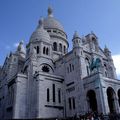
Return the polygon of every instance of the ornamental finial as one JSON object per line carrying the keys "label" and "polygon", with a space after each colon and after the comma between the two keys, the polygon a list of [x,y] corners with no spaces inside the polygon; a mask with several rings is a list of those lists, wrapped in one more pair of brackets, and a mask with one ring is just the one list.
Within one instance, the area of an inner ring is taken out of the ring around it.
{"label": "ornamental finial", "polygon": [[51,6],[49,6],[48,9],[48,16],[53,17],[53,10]]}
{"label": "ornamental finial", "polygon": [[40,28],[41,26],[43,29],[44,22],[43,24],[44,20],[42,17],[39,21]]}

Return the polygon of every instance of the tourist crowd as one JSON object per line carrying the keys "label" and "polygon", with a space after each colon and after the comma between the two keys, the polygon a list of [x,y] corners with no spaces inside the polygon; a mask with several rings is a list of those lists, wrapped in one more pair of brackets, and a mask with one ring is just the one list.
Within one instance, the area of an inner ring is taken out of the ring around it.
{"label": "tourist crowd", "polygon": [[96,112],[90,112],[92,113],[87,113],[84,115],[79,115],[75,114],[74,117],[63,119],[55,119],[58,120],[120,120],[120,114],[113,113],[108,115],[103,115],[103,113],[99,114]]}

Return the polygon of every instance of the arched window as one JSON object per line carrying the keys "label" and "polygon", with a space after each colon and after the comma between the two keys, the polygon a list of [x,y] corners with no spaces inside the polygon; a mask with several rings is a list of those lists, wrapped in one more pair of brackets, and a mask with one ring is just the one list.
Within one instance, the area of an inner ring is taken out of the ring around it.
{"label": "arched window", "polygon": [[73,109],[75,109],[75,98],[73,96]]}
{"label": "arched window", "polygon": [[85,62],[86,60],[86,65],[87,75],[90,75],[90,71],[89,67],[90,65],[89,60],[86,56]]}
{"label": "arched window", "polygon": [[53,84],[53,102],[55,102],[55,84]]}
{"label": "arched window", "polygon": [[59,89],[58,92],[58,100],[60,104],[61,102],[61,89]]}
{"label": "arched window", "polygon": [[39,54],[39,46],[37,46],[37,54]]}
{"label": "arched window", "polygon": [[47,47],[46,49],[46,55],[50,54],[49,53],[49,49]]}
{"label": "arched window", "polygon": [[62,52],[62,44],[60,42],[59,47],[59,51]]}
{"label": "arched window", "polygon": [[93,44],[93,48],[96,52],[97,50],[97,43],[98,45],[96,38],[93,37],[92,40]]}
{"label": "arched window", "polygon": [[64,46],[64,55],[66,52],[66,46]]}
{"label": "arched window", "polygon": [[72,65],[72,69],[74,72],[74,65]]}
{"label": "arched window", "polygon": [[51,101],[50,100],[50,96],[49,93],[50,95],[49,89],[48,87],[47,90],[47,102]]}
{"label": "arched window", "polygon": [[69,74],[69,67],[67,67],[67,71]]}
{"label": "arched window", "polygon": [[70,73],[72,71],[72,67],[70,63],[69,65],[70,69]]}
{"label": "arched window", "polygon": [[105,76],[106,77],[108,77],[107,69],[107,65],[105,64],[104,64]]}
{"label": "arched window", "polygon": [[69,106],[70,111],[72,108],[71,102],[71,98],[69,98],[68,100]]}
{"label": "arched window", "polygon": [[53,44],[53,50],[56,51],[57,51],[57,43],[55,41]]}
{"label": "arched window", "polygon": [[46,48],[44,46],[43,48],[43,54],[45,54],[45,52]]}

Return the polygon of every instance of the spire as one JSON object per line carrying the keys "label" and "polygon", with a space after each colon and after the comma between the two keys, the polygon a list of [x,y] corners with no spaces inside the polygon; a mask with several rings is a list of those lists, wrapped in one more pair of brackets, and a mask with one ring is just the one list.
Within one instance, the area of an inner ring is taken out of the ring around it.
{"label": "spire", "polygon": [[17,48],[17,51],[20,52],[21,52],[25,54],[25,49],[23,45],[23,39],[19,44]]}
{"label": "spire", "polygon": [[106,43],[104,49],[107,49]]}
{"label": "spire", "polygon": [[111,60],[112,59],[111,55],[111,51],[108,49],[106,45],[105,44],[104,52],[106,56],[107,57]]}
{"label": "spire", "polygon": [[39,26],[40,28],[44,28],[44,24],[43,21],[44,23],[44,18],[41,18],[39,21]]}
{"label": "spire", "polygon": [[82,42],[81,39],[78,34],[77,31],[75,31],[73,37],[72,41],[73,43],[73,48],[78,47],[80,47]]}
{"label": "spire", "polygon": [[49,17],[53,17],[53,10],[51,6],[49,6],[48,9],[48,15]]}
{"label": "spire", "polygon": [[80,38],[77,31],[75,31],[73,37],[73,39],[78,38]]}
{"label": "spire", "polygon": [[91,34],[94,34],[93,30],[92,32],[91,30]]}
{"label": "spire", "polygon": [[104,51],[109,51],[108,47],[105,45]]}

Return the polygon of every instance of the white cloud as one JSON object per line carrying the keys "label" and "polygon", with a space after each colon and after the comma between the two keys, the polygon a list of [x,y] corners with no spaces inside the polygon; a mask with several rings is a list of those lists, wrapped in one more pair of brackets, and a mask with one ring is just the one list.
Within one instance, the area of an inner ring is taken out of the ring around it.
{"label": "white cloud", "polygon": [[18,47],[19,43],[14,43],[13,45],[15,48]]}
{"label": "white cloud", "polygon": [[113,60],[116,70],[117,75],[120,76],[120,54],[116,55],[114,55],[112,56]]}

